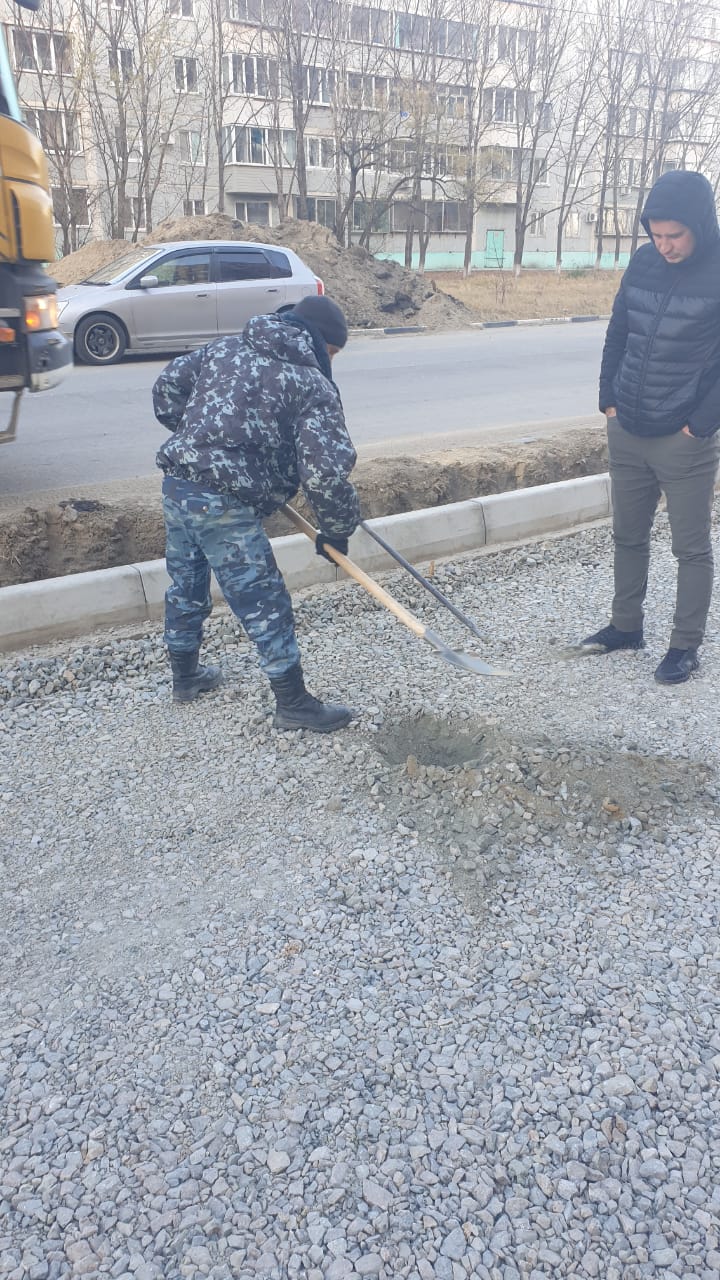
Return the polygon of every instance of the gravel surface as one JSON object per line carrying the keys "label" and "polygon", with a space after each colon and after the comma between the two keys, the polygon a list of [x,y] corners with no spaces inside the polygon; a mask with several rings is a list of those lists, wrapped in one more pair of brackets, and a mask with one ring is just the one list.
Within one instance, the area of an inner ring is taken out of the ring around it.
{"label": "gravel surface", "polygon": [[[656,686],[651,675],[667,644],[675,576],[665,520],[658,521],[646,652],[563,660],[563,646],[605,621],[611,585],[607,528],[439,566],[436,581],[493,633],[487,655],[516,672],[514,681],[477,681],[446,666],[351,585],[305,593],[297,611],[309,687],[351,700],[361,713],[354,727],[329,739],[272,730],[268,692],[230,616],[218,610],[210,625],[206,654],[223,662],[227,684],[192,707],[173,706],[157,627],[6,656],[0,675],[0,818],[3,1006],[0,1015],[0,1275],[11,1280],[77,1276],[334,1280],[350,1277],[509,1280],[544,1277],[717,1280],[720,1275],[720,945],[718,939],[718,605],[698,677],[676,691]],[[392,576],[391,589],[460,648],[468,634],[409,582]]]}

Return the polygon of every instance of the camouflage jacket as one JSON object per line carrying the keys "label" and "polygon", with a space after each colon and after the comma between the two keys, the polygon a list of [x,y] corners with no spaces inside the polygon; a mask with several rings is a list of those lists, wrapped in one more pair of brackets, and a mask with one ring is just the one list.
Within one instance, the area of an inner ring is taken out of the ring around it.
{"label": "camouflage jacket", "polygon": [[157,463],[166,474],[200,483],[213,490],[233,495],[263,515],[271,514],[303,488],[316,513],[321,530],[327,534],[350,535],[360,519],[358,495],[348,478],[357,458],[347,431],[338,389],[320,372],[309,333],[290,326],[277,316],[259,316],[250,320],[241,335],[224,338],[172,361],[156,381],[153,392],[155,417],[175,434],[158,451]]}

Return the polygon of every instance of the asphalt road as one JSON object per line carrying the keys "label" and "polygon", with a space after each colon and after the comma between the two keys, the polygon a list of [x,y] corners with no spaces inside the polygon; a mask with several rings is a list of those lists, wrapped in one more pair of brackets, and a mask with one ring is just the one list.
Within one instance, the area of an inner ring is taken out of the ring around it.
{"label": "asphalt road", "polygon": [[[335,374],[342,393],[349,428],[361,456],[425,452],[429,449],[478,444],[495,435],[505,440],[535,435],[564,426],[571,428],[580,420],[597,421],[597,374],[605,327],[602,322],[376,338],[354,338],[335,362]],[[153,417],[150,390],[166,360],[139,358],[105,369],[77,366],[59,389],[25,398],[17,442],[0,448],[0,504],[42,491],[150,476],[154,473],[154,453],[166,434]]]}

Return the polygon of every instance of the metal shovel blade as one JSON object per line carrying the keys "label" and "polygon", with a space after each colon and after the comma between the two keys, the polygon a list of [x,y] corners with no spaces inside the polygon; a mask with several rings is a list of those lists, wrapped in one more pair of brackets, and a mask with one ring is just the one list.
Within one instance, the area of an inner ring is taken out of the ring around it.
{"label": "metal shovel blade", "polygon": [[426,627],[423,637],[448,663],[462,670],[477,675],[497,677],[508,677],[510,672],[492,667],[474,655],[452,649],[433,631]]}

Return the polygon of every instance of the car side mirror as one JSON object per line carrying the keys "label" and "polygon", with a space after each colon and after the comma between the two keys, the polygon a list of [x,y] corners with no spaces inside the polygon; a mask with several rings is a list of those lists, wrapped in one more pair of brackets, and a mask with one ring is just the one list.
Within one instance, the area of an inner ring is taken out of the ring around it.
{"label": "car side mirror", "polygon": [[145,275],[139,279],[139,288],[146,289],[157,288],[159,285],[159,278],[155,275]]}

